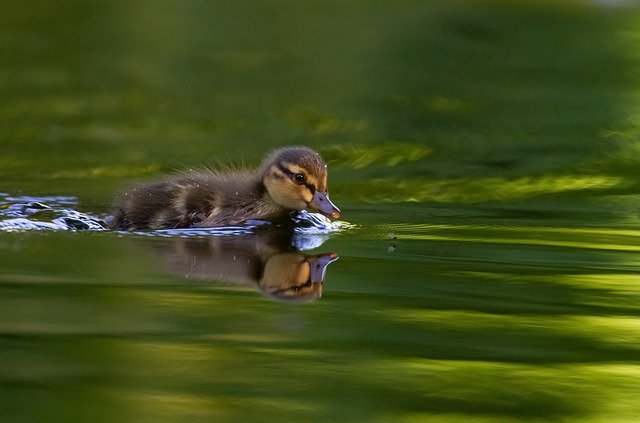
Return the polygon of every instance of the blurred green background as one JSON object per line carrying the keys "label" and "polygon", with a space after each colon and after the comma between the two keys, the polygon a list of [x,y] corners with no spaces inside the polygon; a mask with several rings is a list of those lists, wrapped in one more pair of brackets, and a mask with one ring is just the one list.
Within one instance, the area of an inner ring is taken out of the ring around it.
{"label": "blurred green background", "polygon": [[341,259],[329,267],[322,300],[297,307],[271,301],[246,288],[191,281],[165,271],[158,249],[169,248],[175,240],[104,233],[0,233],[0,412],[9,421],[185,421],[497,421],[628,422],[640,420],[640,260],[640,12],[635,1],[356,1],[63,1],[7,0],[0,4],[0,192],[12,196],[76,196],[79,210],[102,216],[109,212],[115,192],[135,181],[198,165],[255,164],[277,145],[305,144],[320,151],[329,163],[331,197],[355,228],[331,237],[319,250],[339,253]]}

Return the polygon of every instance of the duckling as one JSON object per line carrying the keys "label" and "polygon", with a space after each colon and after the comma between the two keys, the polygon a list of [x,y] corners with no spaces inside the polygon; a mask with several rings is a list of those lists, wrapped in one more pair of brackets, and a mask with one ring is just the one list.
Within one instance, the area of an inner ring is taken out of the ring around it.
{"label": "duckling", "polygon": [[124,193],[117,199],[115,212],[109,224],[112,229],[129,230],[224,226],[237,224],[250,220],[263,220],[272,221],[287,217],[289,213],[307,208],[317,211],[331,219],[339,219],[340,211],[330,200],[327,191],[327,165],[318,153],[306,147],[287,147],[274,151],[265,158],[261,166],[253,172],[242,170],[224,171],[191,172],[163,179],[146,185],[139,185]]}

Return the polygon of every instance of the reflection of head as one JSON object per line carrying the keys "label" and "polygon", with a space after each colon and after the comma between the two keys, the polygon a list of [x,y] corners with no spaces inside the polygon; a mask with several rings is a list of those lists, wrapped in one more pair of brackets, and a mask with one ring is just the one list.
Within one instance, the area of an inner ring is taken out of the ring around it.
{"label": "reflection of head", "polygon": [[282,253],[269,258],[264,265],[262,277],[258,280],[258,285],[261,291],[270,297],[286,301],[303,302],[311,302],[321,297],[325,272],[327,265],[336,260],[338,255],[331,253],[314,256],[306,256],[300,253]]}

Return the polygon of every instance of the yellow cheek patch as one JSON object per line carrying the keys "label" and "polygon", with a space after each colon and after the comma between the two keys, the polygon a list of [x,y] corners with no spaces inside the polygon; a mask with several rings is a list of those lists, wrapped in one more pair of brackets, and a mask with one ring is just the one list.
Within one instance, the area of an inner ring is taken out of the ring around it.
{"label": "yellow cheek patch", "polygon": [[303,200],[307,203],[309,203],[311,202],[313,198],[313,194],[309,189],[305,187],[302,192],[302,196]]}

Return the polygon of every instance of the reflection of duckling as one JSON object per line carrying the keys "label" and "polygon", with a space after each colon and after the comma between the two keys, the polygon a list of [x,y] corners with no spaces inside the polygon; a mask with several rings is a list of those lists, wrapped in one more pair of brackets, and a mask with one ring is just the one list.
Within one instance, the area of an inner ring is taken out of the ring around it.
{"label": "reflection of duckling", "polygon": [[330,200],[327,193],[327,175],[326,164],[318,154],[305,147],[290,147],[275,151],[264,160],[261,168],[254,173],[245,171],[188,173],[146,185],[140,185],[122,195],[110,225],[114,229],[123,229],[127,230],[196,227],[211,227],[237,224],[249,220],[275,220],[285,217],[292,211],[307,208],[313,209],[332,219],[337,219],[341,212]]}
{"label": "reflection of duckling", "polygon": [[163,243],[159,245],[165,250],[166,261],[172,273],[192,278],[217,281],[228,284],[254,287],[264,294],[272,298],[296,302],[317,300],[322,294],[326,267],[339,257],[333,253],[327,253],[315,255],[306,255],[292,248],[290,238],[282,237],[278,238],[261,236],[236,236],[232,237],[187,238],[173,239],[169,244]]}

